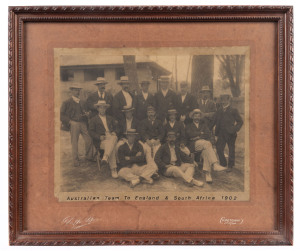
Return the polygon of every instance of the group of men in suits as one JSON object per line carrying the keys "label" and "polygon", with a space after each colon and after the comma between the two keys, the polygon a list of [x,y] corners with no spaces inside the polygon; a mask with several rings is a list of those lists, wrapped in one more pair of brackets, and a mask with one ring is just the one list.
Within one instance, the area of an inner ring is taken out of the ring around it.
{"label": "group of men in suits", "polygon": [[[178,95],[169,88],[170,78],[162,75],[159,80],[160,90],[154,95],[148,92],[150,81],[141,81],[141,92],[135,96],[129,90],[130,83],[127,76],[122,76],[119,83],[122,89],[113,97],[105,88],[107,81],[101,77],[97,78],[96,85],[98,90],[90,95],[84,103],[79,97],[81,86],[70,86],[72,97],[64,102],[61,107],[61,116],[62,126],[70,128],[72,149],[73,165],[79,167],[78,150],[78,140],[81,133],[85,142],[86,160],[94,161],[94,149],[96,148],[98,152],[102,149],[104,153],[100,164],[101,168],[109,167],[113,178],[120,178],[130,182],[130,186],[134,187],[141,182],[152,184],[161,174],[170,177],[180,178],[190,186],[203,186],[204,182],[194,179],[195,163],[191,157],[191,153],[201,153],[206,182],[211,184],[212,180],[211,174],[212,170],[218,171],[231,170],[235,162],[235,140],[243,122],[237,110],[231,107],[230,97],[225,95],[220,96],[221,108],[217,110],[215,103],[209,98],[210,90],[205,85],[202,89],[202,98],[198,103],[196,98],[188,92],[188,84],[184,82],[180,83],[180,91]],[[215,128],[215,134],[218,138],[216,144],[217,156],[211,143],[213,128]],[[224,154],[224,149],[227,143],[229,150],[229,159],[228,164]]]}

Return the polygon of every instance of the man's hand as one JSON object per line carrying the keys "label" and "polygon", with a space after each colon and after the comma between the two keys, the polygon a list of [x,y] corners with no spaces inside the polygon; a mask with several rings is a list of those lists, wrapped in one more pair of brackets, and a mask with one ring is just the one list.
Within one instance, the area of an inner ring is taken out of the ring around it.
{"label": "man's hand", "polygon": [[165,166],[167,167],[165,168],[168,168],[172,166],[174,166],[170,164]]}
{"label": "man's hand", "polygon": [[130,160],[130,157],[129,156],[125,156],[125,160]]}
{"label": "man's hand", "polygon": [[146,140],[146,144],[148,144],[151,148],[152,144],[152,141],[148,139]]}
{"label": "man's hand", "polygon": [[100,136],[100,141],[104,141],[105,140],[105,136],[103,135]]}
{"label": "man's hand", "polygon": [[116,133],[114,132],[112,132],[111,135],[116,136]]}
{"label": "man's hand", "polygon": [[136,155],[138,158],[138,156],[142,156],[142,152],[138,152]]}
{"label": "man's hand", "polygon": [[160,142],[157,138],[157,140],[154,140],[153,145],[156,146],[160,144]]}

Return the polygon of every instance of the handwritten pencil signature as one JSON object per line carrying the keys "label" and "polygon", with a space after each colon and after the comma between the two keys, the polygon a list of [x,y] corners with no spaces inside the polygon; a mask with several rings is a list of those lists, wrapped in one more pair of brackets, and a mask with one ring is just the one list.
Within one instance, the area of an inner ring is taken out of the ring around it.
{"label": "handwritten pencil signature", "polygon": [[242,224],[244,220],[242,219],[227,219],[226,217],[222,217],[220,220],[221,225],[222,224],[229,225],[235,225]]}
{"label": "handwritten pencil signature", "polygon": [[70,216],[66,216],[62,221],[62,225],[66,225],[71,226],[71,229],[77,229],[87,225],[89,225],[97,221],[98,221],[98,219],[91,216],[82,218],[77,218]]}

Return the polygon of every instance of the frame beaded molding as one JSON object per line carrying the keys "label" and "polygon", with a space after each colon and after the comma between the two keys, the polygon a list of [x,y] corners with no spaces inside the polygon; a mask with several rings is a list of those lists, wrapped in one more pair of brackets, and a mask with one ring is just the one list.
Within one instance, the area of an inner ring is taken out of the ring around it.
{"label": "frame beaded molding", "polygon": [[[293,228],[293,11],[291,6],[37,6],[29,7],[9,7],[8,38],[9,46],[8,60],[9,90],[9,227],[10,233],[9,237],[11,245],[142,245],[170,244],[179,245],[185,244],[190,245],[273,245],[279,244],[286,245],[292,244]],[[24,136],[23,109],[24,105],[23,92],[24,88],[23,79],[23,26],[25,22],[277,22],[278,28],[278,55],[279,59],[278,66],[278,135],[279,139],[278,150],[278,231],[270,232],[241,232],[228,232],[216,231],[212,232],[198,231],[136,231],[86,232],[82,231],[74,232],[31,232],[23,231],[23,144]],[[189,237],[188,235],[203,234],[216,234],[215,239]],[[70,238],[71,235],[89,235],[94,235],[85,241],[80,241]],[[69,239],[65,241],[55,241],[52,236],[66,235]],[[235,236],[242,235],[238,237],[222,239],[217,237],[218,234]],[[270,16],[242,16],[246,13],[255,14],[262,13]],[[106,238],[100,235],[114,235],[131,234],[120,238],[111,236]],[[65,17],[60,15],[71,14],[85,14],[85,16],[69,16]],[[30,240],[34,236],[43,236],[44,240]],[[259,235],[251,240],[244,235]],[[39,14],[46,14],[55,16],[39,16]],[[97,14],[102,16],[87,16],[90,14]],[[158,14],[165,14],[169,16],[154,16]],[[163,234],[163,237],[149,236]],[[219,14],[212,17],[207,14]],[[280,235],[277,239],[269,238]],[[285,18],[277,15],[284,14]],[[33,14],[27,18],[26,14]],[[283,61],[286,54],[287,61]],[[22,235],[22,239],[16,238]],[[53,238],[47,240],[49,236]]]}

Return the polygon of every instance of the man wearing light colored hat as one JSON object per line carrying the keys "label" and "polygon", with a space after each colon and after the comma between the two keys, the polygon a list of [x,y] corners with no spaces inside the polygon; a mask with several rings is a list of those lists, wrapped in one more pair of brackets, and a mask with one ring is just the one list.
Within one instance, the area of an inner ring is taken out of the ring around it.
{"label": "man wearing light colored hat", "polygon": [[176,108],[177,103],[176,102],[176,96],[175,92],[169,89],[170,80],[170,76],[161,76],[158,80],[160,88],[160,90],[155,94],[155,98],[157,114],[158,119],[159,119],[164,123],[166,123],[167,111],[172,107]]}
{"label": "man wearing light colored hat", "polygon": [[137,133],[136,129],[128,129],[125,134],[127,139],[125,143],[119,147],[118,152],[119,165],[118,166],[118,176],[123,179],[129,182],[131,187],[133,187],[137,185],[141,182],[149,184],[153,184],[152,176],[157,172],[157,166],[153,163],[146,163],[146,159],[143,147],[138,141],[137,138],[138,133]]}
{"label": "man wearing light colored hat", "polygon": [[142,91],[136,96],[136,118],[141,121],[147,118],[147,107],[151,105],[151,106],[155,107],[155,100],[154,95],[150,94],[148,90],[149,90],[150,82],[148,81],[143,81],[140,83]]}
{"label": "man wearing light colored hat", "polygon": [[110,105],[110,106],[106,111],[107,114],[111,116],[112,116],[112,112],[111,108],[113,101],[113,97],[110,93],[105,91],[106,85],[109,83],[102,77],[97,77],[95,85],[97,86],[98,90],[90,95],[87,99],[87,105],[90,111],[91,111],[90,118],[91,118],[98,114],[98,112],[94,105],[100,100],[105,100],[106,103]]}
{"label": "man wearing light colored hat", "polygon": [[111,106],[103,100],[99,100],[95,106],[97,109],[99,114],[93,117],[90,121],[89,128],[89,132],[93,140],[95,146],[97,150],[104,149],[104,154],[100,164],[101,164],[101,168],[110,167],[112,178],[118,178],[116,167],[117,169],[116,158],[116,154],[115,147],[118,139],[117,136],[117,126],[115,120],[110,116],[106,114],[106,109]]}
{"label": "man wearing light colored hat", "polygon": [[78,143],[79,135],[82,135],[85,143],[85,159],[93,161],[93,152],[92,141],[88,133],[87,126],[87,118],[89,114],[84,103],[80,99],[80,92],[82,88],[79,84],[73,85],[69,88],[71,92],[72,97],[67,100],[62,104],[60,112],[60,119],[65,128],[70,129],[72,149],[72,154],[73,164],[76,168],[80,165],[79,161],[78,152]]}
{"label": "man wearing light colored hat", "polygon": [[223,171],[227,169],[219,165],[217,157],[213,149],[212,145],[210,141],[210,137],[211,133],[206,122],[203,119],[203,114],[200,109],[194,109],[190,115],[194,122],[186,126],[186,137],[188,141],[187,145],[192,153],[195,152],[200,152],[203,159],[203,169],[206,173],[205,172],[206,183],[212,183],[211,171]]}
{"label": "man wearing light colored hat", "polygon": [[194,171],[195,165],[193,162],[192,158],[187,155],[181,151],[179,147],[175,144],[176,138],[176,133],[171,131],[167,135],[167,142],[160,147],[155,156],[155,161],[158,167],[161,174],[165,176],[170,177],[180,178],[190,186],[196,186],[201,187],[205,184],[201,181],[194,179]]}
{"label": "man wearing light colored hat", "polygon": [[113,108],[113,115],[117,121],[120,121],[123,117],[123,115],[122,110],[124,106],[131,107],[135,107],[135,98],[133,94],[129,92],[129,81],[128,76],[122,76],[118,84],[121,86],[122,90],[120,91],[114,96],[113,105],[112,110]]}

